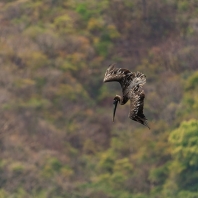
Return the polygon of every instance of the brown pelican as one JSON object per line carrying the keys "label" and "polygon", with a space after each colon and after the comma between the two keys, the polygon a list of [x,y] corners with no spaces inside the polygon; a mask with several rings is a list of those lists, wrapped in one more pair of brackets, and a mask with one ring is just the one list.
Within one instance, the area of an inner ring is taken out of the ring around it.
{"label": "brown pelican", "polygon": [[115,114],[118,102],[122,105],[126,104],[129,99],[130,101],[130,107],[129,118],[142,124],[146,126],[150,129],[146,120],[147,120],[144,114],[143,113],[144,100],[145,96],[144,92],[142,88],[143,86],[146,82],[146,76],[143,74],[139,72],[130,72],[129,70],[120,68],[115,68],[115,64],[111,64],[113,65],[110,65],[105,74],[103,82],[105,82],[116,81],[120,83],[122,90],[123,97],[122,95],[122,97],[118,95],[115,96],[113,104],[115,105],[113,113],[113,122],[114,120]]}

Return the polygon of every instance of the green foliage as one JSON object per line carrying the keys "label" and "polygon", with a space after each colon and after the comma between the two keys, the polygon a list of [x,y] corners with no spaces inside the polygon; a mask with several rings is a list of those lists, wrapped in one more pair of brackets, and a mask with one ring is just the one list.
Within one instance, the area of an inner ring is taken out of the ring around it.
{"label": "green foliage", "polygon": [[181,104],[182,105],[179,111],[178,110],[178,115],[181,116],[189,118],[195,118],[198,114],[197,115],[198,105],[198,101],[197,96],[198,98],[197,89],[198,85],[197,76],[197,72],[194,72],[193,74],[188,77],[185,83],[185,90],[186,90],[184,95],[183,100]]}
{"label": "green foliage", "polygon": [[32,108],[38,109],[43,108],[44,108],[50,105],[49,101],[45,99],[41,99],[34,97],[32,99],[31,97],[28,101],[22,102],[21,101],[18,105],[19,107]]}
{"label": "green foliage", "polygon": [[196,198],[198,195],[198,193],[196,192],[185,191],[181,191],[178,195],[178,198]]}
{"label": "green foliage", "polygon": [[54,24],[58,30],[62,32],[60,33],[70,33],[74,32],[73,29],[74,29],[73,24],[72,18],[68,15],[66,13],[65,15],[59,16],[55,19]]}
{"label": "green foliage", "polygon": [[165,181],[169,172],[168,167],[168,166],[166,163],[165,165],[155,168],[150,171],[149,180],[150,178],[151,182],[159,184],[163,184]]}
{"label": "green foliage", "polygon": [[11,171],[17,174],[19,174],[23,172],[24,168],[23,164],[22,164],[19,162],[15,162],[11,164],[10,165],[9,167]]}
{"label": "green foliage", "polygon": [[0,189],[0,198],[7,198],[8,197],[8,193],[3,189]]}
{"label": "green foliage", "polygon": [[178,4],[178,9],[181,11],[187,11],[189,7],[189,2],[187,1],[180,1]]}
{"label": "green foliage", "polygon": [[104,153],[101,157],[100,164],[99,162],[99,167],[103,169],[102,170],[109,172],[112,172],[113,170],[113,166],[115,162],[115,154],[111,151]]}
{"label": "green foliage", "polygon": [[49,179],[49,178],[53,178],[53,176],[58,175],[60,175],[64,177],[65,178],[70,178],[73,174],[73,170],[67,165],[63,165],[60,161],[59,159],[55,158],[51,157],[53,158],[46,159],[48,160],[46,161],[41,174],[42,176]]}
{"label": "green foliage", "polygon": [[111,47],[110,44],[110,42],[106,41],[102,41],[98,42],[95,46],[96,48],[96,52],[100,55],[106,57],[108,55],[110,47]]}
{"label": "green foliage", "polygon": [[172,163],[171,168],[171,172],[173,171],[175,176],[178,181],[179,188],[189,190],[193,190],[194,192],[197,188],[197,187],[196,183],[198,179],[198,175],[193,171],[197,170],[198,166],[198,151],[197,153],[198,147],[198,125],[197,120],[189,120],[191,121],[182,122],[182,123],[179,128],[173,131],[170,136],[169,140],[172,144],[173,145],[172,154],[174,158],[174,160]]}
{"label": "green foliage", "polygon": [[193,90],[197,89],[198,85],[198,72],[194,72],[196,73],[192,73],[194,74],[188,78],[186,84],[185,88],[186,88],[187,91],[192,90]]}
{"label": "green foliage", "polygon": [[28,27],[24,32],[24,36],[25,35],[33,39],[34,39],[40,34],[44,32],[44,28],[43,28],[39,26],[32,26]]}
{"label": "green foliage", "polygon": [[82,15],[82,17],[84,20],[88,20],[91,16],[93,11],[88,9],[88,8],[87,4],[83,3],[79,4],[78,4],[76,8],[76,12]]}

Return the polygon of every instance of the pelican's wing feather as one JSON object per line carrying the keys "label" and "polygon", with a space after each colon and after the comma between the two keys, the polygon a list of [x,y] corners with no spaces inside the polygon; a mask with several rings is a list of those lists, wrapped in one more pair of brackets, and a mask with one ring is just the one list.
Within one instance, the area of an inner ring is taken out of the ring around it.
{"label": "pelican's wing feather", "polygon": [[142,124],[146,126],[150,129],[146,120],[147,120],[147,119],[144,114],[143,111],[144,105],[144,101],[145,95],[143,90],[136,90],[136,87],[135,87],[131,90],[130,95],[130,109],[129,118]]}
{"label": "pelican's wing feather", "polygon": [[143,74],[139,72],[135,72],[137,73],[134,73],[134,76],[129,86],[129,90],[133,91],[134,86],[135,87],[137,88],[135,89],[134,90],[138,89],[142,89],[143,86],[146,82],[146,76]]}

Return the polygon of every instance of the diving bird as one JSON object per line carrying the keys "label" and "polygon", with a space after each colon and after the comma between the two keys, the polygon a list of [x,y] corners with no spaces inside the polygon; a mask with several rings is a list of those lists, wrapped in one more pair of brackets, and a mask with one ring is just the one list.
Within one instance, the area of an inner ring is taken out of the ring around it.
{"label": "diving bird", "polygon": [[130,101],[130,107],[129,118],[142,124],[146,126],[150,129],[147,122],[147,118],[145,116],[143,112],[144,101],[145,95],[143,90],[143,86],[146,82],[146,76],[143,74],[139,72],[132,72],[126,69],[119,68],[115,68],[115,64],[111,64],[107,70],[105,74],[103,82],[107,82],[116,81],[120,83],[122,90],[122,94],[123,96],[116,95],[114,98],[114,102],[112,103],[116,106],[114,106],[113,115],[113,123],[118,102],[121,106],[122,105],[126,104],[129,99]]}

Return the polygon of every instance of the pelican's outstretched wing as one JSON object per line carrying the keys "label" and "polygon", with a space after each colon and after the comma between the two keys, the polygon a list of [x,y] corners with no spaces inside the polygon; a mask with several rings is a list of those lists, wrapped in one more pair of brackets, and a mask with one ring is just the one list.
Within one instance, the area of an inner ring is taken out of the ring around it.
{"label": "pelican's outstretched wing", "polygon": [[130,90],[130,109],[129,118],[142,124],[146,126],[150,129],[146,120],[147,120],[144,114],[143,115],[144,100],[145,96],[144,91],[138,88],[139,87],[134,87],[134,88]]}
{"label": "pelican's outstretched wing", "polygon": [[105,74],[103,82],[105,82],[118,81],[121,85],[122,87],[127,83],[125,82],[129,82],[130,83],[132,78],[134,74],[135,73],[128,71],[130,70],[119,68],[115,68],[115,64],[111,64],[113,65],[110,65]]}

